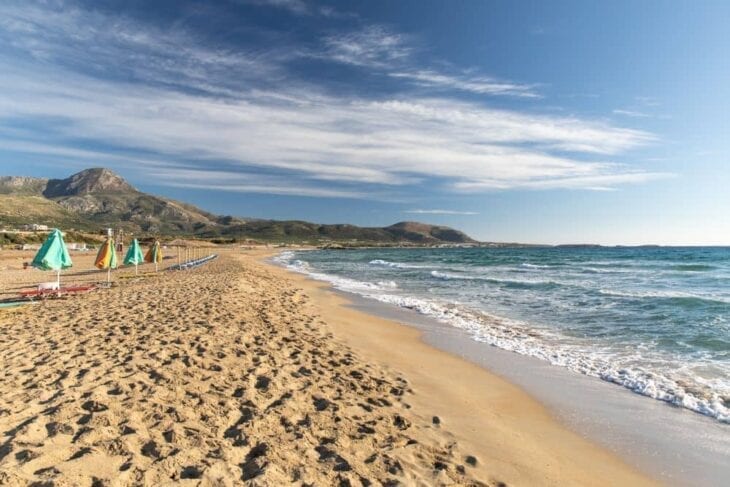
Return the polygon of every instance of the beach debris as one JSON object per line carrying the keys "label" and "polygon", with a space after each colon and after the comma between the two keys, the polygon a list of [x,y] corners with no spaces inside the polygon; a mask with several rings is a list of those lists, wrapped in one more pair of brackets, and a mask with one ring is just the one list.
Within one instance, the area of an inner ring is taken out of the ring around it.
{"label": "beach debris", "polygon": [[408,429],[411,425],[409,421],[402,416],[397,414],[393,417],[393,423],[398,429],[403,430]]}

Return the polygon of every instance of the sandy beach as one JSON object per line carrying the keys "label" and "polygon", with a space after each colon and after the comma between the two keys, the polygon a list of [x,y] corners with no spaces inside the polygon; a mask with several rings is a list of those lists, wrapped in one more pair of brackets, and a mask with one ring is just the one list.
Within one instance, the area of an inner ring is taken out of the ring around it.
{"label": "sandy beach", "polygon": [[[481,368],[423,343],[417,330],[355,311],[343,298],[322,285],[262,262],[266,251],[250,251],[242,254],[224,251],[218,259],[193,271],[160,273],[137,280],[118,278],[134,271],[117,271],[117,286],[0,312],[0,366],[4,372],[0,381],[0,485],[167,485],[171,484],[210,485],[652,485],[652,481],[603,450],[559,425],[540,404],[516,387]],[[50,280],[49,273],[21,269],[26,256],[6,251],[0,258],[0,293],[7,298],[24,285]],[[88,273],[93,255],[74,255],[75,269],[62,277],[66,283],[103,280],[102,272]]]}

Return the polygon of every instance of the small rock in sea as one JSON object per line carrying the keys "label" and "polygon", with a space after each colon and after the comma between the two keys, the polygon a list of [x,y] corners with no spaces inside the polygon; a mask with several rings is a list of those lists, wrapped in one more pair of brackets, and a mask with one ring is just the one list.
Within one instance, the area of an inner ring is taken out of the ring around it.
{"label": "small rock in sea", "polygon": [[437,416],[433,416],[432,421],[433,424],[436,425],[440,425],[441,421],[439,417]]}

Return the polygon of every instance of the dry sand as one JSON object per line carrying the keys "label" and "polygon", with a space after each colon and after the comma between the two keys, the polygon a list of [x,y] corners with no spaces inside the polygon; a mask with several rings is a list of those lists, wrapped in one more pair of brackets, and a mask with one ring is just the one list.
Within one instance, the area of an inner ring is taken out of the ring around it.
{"label": "dry sand", "polygon": [[[557,425],[542,407],[517,388],[475,366],[423,344],[412,329],[354,311],[340,297],[313,282],[259,262],[261,251],[246,255],[224,254],[218,260],[192,271],[167,273],[138,280],[124,279],[115,287],[0,312],[0,485],[162,485],[184,483],[191,485],[398,485],[644,485],[651,483],[610,455]],[[0,258],[0,293],[15,293],[20,284],[51,280],[49,273],[19,269],[25,257],[11,252]],[[76,272],[63,277],[65,282],[86,282],[104,278],[101,273]],[[76,269],[89,269],[93,256],[74,255]]]}

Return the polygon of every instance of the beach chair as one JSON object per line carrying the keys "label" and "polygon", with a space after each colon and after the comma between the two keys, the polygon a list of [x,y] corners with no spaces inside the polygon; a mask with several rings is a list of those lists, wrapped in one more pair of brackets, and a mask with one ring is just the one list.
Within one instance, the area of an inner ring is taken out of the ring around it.
{"label": "beach chair", "polygon": [[[59,288],[58,286],[52,287],[39,285],[37,289],[21,291],[19,295],[31,301],[35,298],[39,298],[43,299],[54,296],[59,297],[66,294],[71,294],[84,293],[96,289],[96,285],[67,286]],[[45,285],[50,283],[41,283]],[[54,282],[53,284],[58,284]]]}

